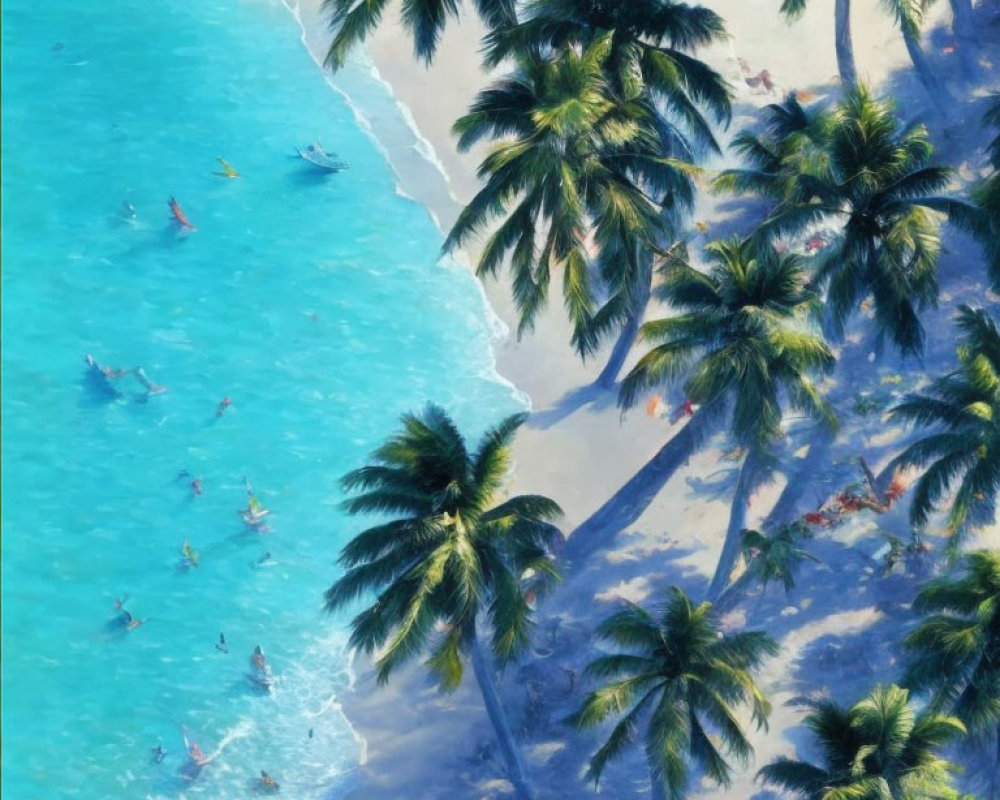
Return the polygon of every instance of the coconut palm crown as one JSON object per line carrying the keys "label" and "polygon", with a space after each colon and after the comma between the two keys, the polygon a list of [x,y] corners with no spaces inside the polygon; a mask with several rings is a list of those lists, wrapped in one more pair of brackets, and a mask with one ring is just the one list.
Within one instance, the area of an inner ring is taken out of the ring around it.
{"label": "coconut palm crown", "polygon": [[376,663],[379,682],[386,682],[394,669],[429,648],[431,654],[428,665],[445,689],[453,689],[461,682],[463,654],[482,614],[491,629],[493,651],[502,662],[518,654],[527,643],[530,621],[529,592],[544,588],[557,575],[547,548],[557,531],[548,522],[561,513],[557,504],[543,496],[521,495],[496,503],[510,464],[509,443],[527,415],[512,415],[485,434],[477,450],[469,452],[458,429],[442,409],[430,404],[422,414],[403,416],[404,430],[373,452],[374,463],[347,474],[342,481],[343,489],[353,494],[343,505],[350,514],[399,515],[360,533],[343,548],[339,561],[348,570],[326,591],[326,608],[332,611],[375,591],[375,602],[353,619],[351,644],[369,654],[380,651]]}
{"label": "coconut palm crown", "polygon": [[937,193],[949,183],[953,170],[929,163],[934,149],[923,126],[901,127],[890,102],[876,99],[865,86],[851,90],[831,112],[819,116],[806,135],[784,136],[785,148],[773,158],[746,141],[740,143],[749,154],[749,170],[723,172],[718,185],[739,192],[784,199],[760,227],[758,235],[773,238],[794,237],[821,226],[832,228],[833,240],[816,258],[816,285],[826,289],[828,313],[836,332],[842,334],[847,321],[867,297],[871,296],[877,340],[889,339],[905,356],[921,354],[925,337],[918,311],[936,304],[938,292],[936,269],[940,248],[939,221],[930,211],[971,213],[970,204]]}
{"label": "coconut palm crown", "polygon": [[534,0],[527,2],[518,25],[497,27],[486,38],[486,64],[491,67],[527,48],[542,47],[558,49],[568,46],[584,47],[611,32],[611,50],[605,66],[614,91],[624,96],[646,95],[663,104],[668,116],[678,122],[695,142],[718,151],[714,133],[702,110],[706,109],[717,123],[727,124],[731,116],[730,88],[722,76],[692,54],[697,48],[720,42],[726,38],[723,20],[713,11],[702,6],[668,0],[631,0],[627,2],[606,2],[602,0]]}
{"label": "coconut palm crown", "polygon": [[921,590],[914,603],[914,610],[925,617],[904,643],[910,656],[904,681],[915,690],[931,692],[933,708],[952,713],[964,723],[972,735],[996,737],[998,759],[1000,759],[1000,551],[981,550],[968,554],[965,560],[965,574],[956,580],[942,579],[932,581]]}
{"label": "coconut palm crown", "polygon": [[[329,26],[334,34],[324,63],[336,71],[343,66],[350,51],[366,40],[379,24],[388,4],[388,0],[323,0],[323,9],[329,16]],[[403,4],[401,18],[403,26],[413,39],[414,56],[426,64],[432,62],[441,35],[449,17],[458,19],[460,6],[459,0],[407,0]],[[489,28],[516,23],[515,1],[511,0],[473,0],[475,9]]]}
{"label": "coconut palm crown", "polygon": [[806,285],[800,257],[778,253],[771,245],[753,240],[716,241],[705,248],[711,268],[706,274],[677,258],[665,268],[663,283],[658,289],[660,298],[678,312],[673,316],[645,323],[640,332],[641,340],[653,345],[623,381],[619,401],[624,408],[633,405],[643,391],[685,376],[684,390],[691,403],[713,406],[729,399],[732,405],[732,436],[739,445],[755,449],[764,448],[780,434],[783,393],[793,407],[835,425],[833,413],[810,380],[810,373],[828,371],[834,366],[834,356],[823,340],[810,331],[809,323],[819,304],[816,295]]}
{"label": "coconut palm crown", "polygon": [[610,717],[618,719],[608,738],[591,759],[589,776],[597,783],[608,762],[620,756],[641,736],[653,787],[651,796],[679,800],[686,793],[692,764],[718,784],[729,785],[731,772],[727,757],[745,764],[753,752],[744,729],[733,713],[738,706],[749,705],[757,728],[765,727],[770,705],[753,678],[766,657],[778,654],[778,645],[762,631],[723,635],[709,603],[694,604],[678,587],[671,587],[662,606],[651,612],[634,604],[606,619],[597,629],[597,636],[622,651],[599,657],[586,668],[589,675],[607,683],[589,694],[570,722],[582,729],[594,727]]}
{"label": "coconut palm crown", "polygon": [[[622,98],[610,93],[603,66],[612,46],[609,33],[579,52],[570,48],[544,57],[526,51],[518,54],[515,71],[479,94],[469,113],[454,124],[462,151],[488,136],[499,140],[479,167],[479,175],[486,183],[460,214],[443,246],[448,250],[460,246],[498,216],[504,220],[487,241],[476,270],[481,277],[496,276],[509,252],[513,297],[519,313],[518,335],[532,329],[536,315],[547,301],[552,269],[561,269],[564,306],[573,325],[572,344],[583,357],[593,352],[599,342],[601,316],[619,318],[630,309],[620,299],[634,289],[642,250],[653,251],[663,227],[662,211],[666,205],[684,208],[693,200],[692,167],[670,156],[672,147],[650,106],[640,97]],[[592,274],[587,241],[591,240],[604,257],[599,277]]]}
{"label": "coconut palm crown", "polygon": [[928,435],[908,446],[894,461],[901,466],[928,466],[915,485],[910,512],[911,522],[918,527],[926,524],[932,510],[957,486],[949,500],[948,527],[956,535],[968,526],[987,524],[995,520],[997,495],[1000,490],[1000,331],[988,312],[962,305],[959,309],[957,324],[962,336],[958,352],[960,368],[934,382],[925,393],[911,395],[890,411],[892,416],[932,430]]}
{"label": "coconut palm crown", "polygon": [[965,728],[958,719],[928,711],[915,712],[906,689],[892,685],[877,687],[857,704],[846,709],[829,700],[810,703],[812,709],[804,722],[812,732],[823,760],[820,765],[781,757],[760,770],[758,777],[764,784],[784,789],[800,800],[945,800],[959,796],[952,786],[952,766],[936,752],[964,734]]}

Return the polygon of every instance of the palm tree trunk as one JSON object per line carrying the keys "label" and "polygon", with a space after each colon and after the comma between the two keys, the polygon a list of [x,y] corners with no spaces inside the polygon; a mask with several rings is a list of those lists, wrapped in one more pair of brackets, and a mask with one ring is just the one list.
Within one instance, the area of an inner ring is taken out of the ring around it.
{"label": "palm tree trunk", "polygon": [[748,502],[753,490],[760,484],[762,460],[760,452],[754,448],[748,454],[740,471],[731,508],[730,521],[721,553],[708,592],[708,600],[714,602],[720,595],[726,586],[739,554],[741,533],[746,526],[746,521]]}
{"label": "palm tree trunk", "polygon": [[836,51],[838,70],[842,84],[847,88],[853,88],[857,86],[857,71],[855,63],[850,23],[850,0],[836,0],[835,9],[835,23]]}
{"label": "palm tree trunk", "polygon": [[520,800],[532,800],[534,795],[525,778],[519,752],[508,723],[496,684],[495,675],[492,664],[488,662],[480,644],[478,636],[474,630],[468,636],[468,644],[475,676],[479,685],[487,712],[497,737],[510,781],[514,785],[516,797]]}
{"label": "palm tree trunk", "polygon": [[613,387],[624,363],[636,339],[649,295],[647,290],[646,298],[641,307],[633,310],[629,315],[622,329],[606,364],[595,382],[600,389],[609,389]]}
{"label": "palm tree trunk", "polygon": [[732,609],[742,598],[753,582],[754,576],[752,571],[747,570],[735,581],[728,585],[713,604],[713,607],[716,613],[721,614],[725,613]]}
{"label": "palm tree trunk", "polygon": [[652,279],[652,258],[640,253],[638,244],[636,258],[641,260],[635,288],[633,305],[605,366],[595,382],[598,387],[605,389],[613,387],[635,340],[651,295]]}
{"label": "palm tree trunk", "polygon": [[574,566],[579,566],[589,555],[609,543],[619,531],[638,519],[672,476],[693,454],[711,430],[717,415],[714,408],[702,407],[695,412],[684,428],[677,433],[625,484],[593,514],[573,531],[562,553],[562,559]]}
{"label": "palm tree trunk", "polygon": [[954,104],[954,99],[946,88],[929,62],[921,46],[919,31],[915,31],[904,25],[902,31],[905,45],[913,63],[918,79],[928,94],[935,106],[942,114],[946,113],[948,107]]}

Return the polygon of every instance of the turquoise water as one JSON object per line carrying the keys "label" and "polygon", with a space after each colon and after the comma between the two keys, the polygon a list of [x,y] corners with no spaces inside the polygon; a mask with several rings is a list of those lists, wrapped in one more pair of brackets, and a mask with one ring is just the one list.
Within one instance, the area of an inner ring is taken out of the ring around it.
{"label": "turquoise water", "polygon": [[[321,592],[339,574],[334,559],[344,541],[363,524],[339,514],[337,480],[395,428],[399,414],[433,399],[450,409],[471,435],[521,405],[510,387],[491,377],[490,328],[479,290],[467,271],[435,263],[442,238],[422,208],[397,194],[391,169],[302,47],[297,22],[278,0],[11,1],[3,3],[3,254],[2,451],[3,795],[10,798],[243,797],[259,769],[269,770],[290,797],[338,797],[349,785],[361,748],[336,703],[350,682],[344,632],[348,617],[322,614]],[[84,378],[86,353],[114,367],[140,366],[168,392],[147,398],[132,375],[117,382],[121,397],[102,395]],[[317,138],[352,163],[342,175],[316,176],[288,153]],[[193,784],[180,779],[182,724],[216,759]],[[250,652],[261,643],[281,681],[270,695],[255,692],[244,678]],[[267,534],[246,530],[235,511],[245,505],[244,474],[272,513]],[[146,624],[125,634],[112,626],[114,599],[128,593],[127,608]],[[346,89],[359,106],[386,100],[383,86],[357,78]],[[181,234],[167,215],[168,196],[174,195],[198,230]],[[179,570],[179,549],[186,538],[201,555],[197,569]],[[220,155],[244,175],[236,181],[216,177]],[[161,742],[169,753],[162,764],[153,764],[149,749]],[[201,479],[203,494],[195,496],[181,470]],[[137,210],[131,222],[118,213],[125,199]],[[221,630],[230,644],[228,656],[214,649]],[[227,395],[233,405],[218,419],[215,406]]]}

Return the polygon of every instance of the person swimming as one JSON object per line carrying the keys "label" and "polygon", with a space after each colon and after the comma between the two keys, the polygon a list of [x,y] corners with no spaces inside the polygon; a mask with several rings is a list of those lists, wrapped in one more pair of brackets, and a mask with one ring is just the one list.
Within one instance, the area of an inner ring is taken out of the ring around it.
{"label": "person swimming", "polygon": [[183,777],[188,780],[194,780],[198,777],[205,766],[211,763],[212,759],[203,752],[197,742],[189,739],[186,729],[183,729],[183,736],[185,748],[187,755],[187,760],[180,768],[180,772]]}
{"label": "person swimming", "polygon": [[146,388],[148,396],[161,394],[167,391],[166,387],[155,383],[149,378],[142,366],[138,366],[133,371],[137,380]]}
{"label": "person swimming", "polygon": [[91,373],[109,381],[113,380],[117,380],[129,374],[132,370],[124,369],[117,369],[101,364],[90,354],[85,354],[85,362],[90,369]]}
{"label": "person swimming", "polygon": [[253,491],[252,486],[244,475],[244,481],[248,496],[248,504],[246,508],[238,511],[244,521],[249,527],[263,530],[262,525],[266,516],[271,512],[264,508],[262,504]]}
{"label": "person swimming", "polygon": [[215,646],[218,651],[228,654],[228,645],[224,636],[224,632],[220,632],[219,640]]}
{"label": "person swimming", "polygon": [[134,206],[127,200],[123,200],[120,209],[120,217],[125,220],[131,222],[135,221],[137,218],[137,212]]}
{"label": "person swimming", "polygon": [[181,551],[182,558],[181,563],[181,569],[187,569],[198,566],[200,556],[192,547],[187,539],[185,539],[182,546]]}
{"label": "person swimming", "polygon": [[194,496],[200,496],[202,493],[202,486],[200,478],[195,478],[190,485]]}
{"label": "person swimming", "polygon": [[280,784],[264,770],[260,770],[260,777],[257,781],[259,790],[264,793],[274,793],[280,790]]}
{"label": "person swimming", "polygon": [[196,230],[192,223],[188,219],[176,200],[172,195],[167,202],[174,219],[182,229],[192,231]]}
{"label": "person swimming", "polygon": [[274,684],[274,677],[272,669],[268,663],[260,645],[256,645],[250,660],[250,672],[247,674],[247,678],[256,685],[269,690]]}
{"label": "person swimming", "polygon": [[167,752],[161,743],[150,749],[154,763],[158,764],[162,763]]}
{"label": "person swimming", "polygon": [[216,418],[220,418],[223,414],[232,403],[231,399],[227,396],[220,401],[217,407],[215,414]]}
{"label": "person swimming", "polygon": [[215,173],[218,175],[228,178],[236,178],[240,177],[240,173],[239,173],[221,157],[217,157],[217,160],[223,168],[223,173]]}

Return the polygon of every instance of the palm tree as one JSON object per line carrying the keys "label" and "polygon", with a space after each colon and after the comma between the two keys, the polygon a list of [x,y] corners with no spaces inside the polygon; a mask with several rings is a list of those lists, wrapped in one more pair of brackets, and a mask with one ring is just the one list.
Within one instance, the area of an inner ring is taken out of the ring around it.
{"label": "palm tree", "polygon": [[942,579],[931,582],[920,591],[914,603],[914,611],[926,617],[904,642],[910,656],[904,683],[917,691],[931,691],[933,709],[950,711],[965,724],[972,736],[995,737],[996,759],[991,797],[997,797],[1000,775],[1000,551],[981,550],[967,555],[965,575],[957,580]]}
{"label": "palm tree", "polygon": [[763,631],[724,635],[709,603],[694,604],[680,588],[670,588],[664,605],[652,613],[635,604],[607,618],[596,630],[599,638],[626,651],[598,657],[587,668],[587,673],[598,679],[608,679],[607,684],[589,694],[570,722],[582,729],[591,728],[611,717],[619,718],[605,744],[592,756],[588,775],[597,783],[607,763],[623,754],[641,732],[651,781],[651,798],[678,800],[685,795],[692,764],[718,784],[729,786],[731,771],[727,756],[745,764],[754,752],[742,727],[735,717],[735,707],[749,705],[757,728],[765,728],[770,705],[753,678],[766,656],[776,655],[780,647]]}
{"label": "palm tree", "polygon": [[[902,35],[919,80],[940,110],[947,104],[953,101],[948,91],[929,63],[920,43],[920,28],[925,12],[934,0],[881,0],[881,5],[892,16]],[[851,0],[835,0],[835,32],[837,60],[841,83],[848,89],[857,88],[858,83],[850,25]],[[807,7],[808,0],[783,0],[780,11],[791,21],[800,17]]]}
{"label": "palm tree", "polygon": [[808,372],[831,369],[835,361],[827,345],[807,329],[807,318],[817,310],[817,296],[806,288],[800,258],[778,253],[769,244],[752,240],[714,242],[705,248],[712,270],[704,275],[677,256],[665,264],[657,296],[677,312],[675,316],[645,323],[640,332],[641,341],[657,343],[624,378],[618,399],[623,409],[632,406],[644,391],[684,378],[683,389],[690,403],[701,405],[685,426],[646,465],[572,534],[563,554],[571,561],[579,561],[640,515],[680,465],[688,459],[727,408],[731,409],[731,433],[736,443],[748,451],[738,481],[729,528],[710,596],[714,598],[721,591],[737,557],[747,499],[766,473],[769,460],[768,446],[780,433],[783,397],[794,407],[834,425],[833,415],[808,378]]}
{"label": "palm tree", "polygon": [[[611,34],[604,35],[579,53],[569,47],[544,58],[530,52],[518,53],[516,71],[479,94],[470,112],[454,124],[461,151],[487,136],[501,138],[478,169],[485,184],[459,216],[444,245],[446,251],[458,246],[496,217],[506,217],[487,242],[477,265],[479,277],[496,276],[507,254],[511,253],[512,292],[519,315],[518,336],[531,329],[537,314],[547,301],[552,267],[561,267],[564,304],[573,326],[572,344],[583,358],[594,352],[602,332],[625,324],[633,307],[645,306],[650,279],[638,280],[641,274],[651,274],[651,256],[664,229],[664,206],[686,207],[693,199],[690,166],[668,155],[673,146],[652,107],[640,97],[621,99],[610,91],[603,68],[611,48]],[[600,252],[600,274],[594,279],[585,242],[592,236]],[[599,309],[600,294],[608,295]]]}
{"label": "palm tree", "polygon": [[723,591],[714,605],[718,611],[728,610],[751,583],[760,583],[763,597],[769,583],[779,581],[787,593],[794,587],[796,570],[802,561],[820,562],[800,546],[801,541],[811,538],[809,526],[800,520],[781,526],[773,535],[750,529],[742,530],[740,540],[741,552],[747,566],[743,574]]}
{"label": "palm tree", "polygon": [[[329,14],[329,26],[335,35],[328,49],[324,64],[336,71],[343,66],[350,51],[368,37],[379,24],[389,0],[323,0],[323,10]],[[439,39],[449,17],[459,17],[459,2],[455,0],[406,0],[403,4],[401,18],[404,27],[414,40],[414,57],[427,64],[433,60]],[[516,23],[516,0],[473,0],[474,7],[489,28],[495,28]]]}
{"label": "palm tree", "polygon": [[339,562],[348,570],[325,592],[326,608],[331,612],[371,592],[377,593],[373,604],[353,618],[350,644],[370,655],[378,651],[376,666],[378,683],[385,683],[395,669],[429,648],[428,666],[446,692],[456,688],[463,677],[463,657],[469,656],[518,798],[532,797],[499,697],[492,668],[480,644],[478,627],[490,628],[492,653],[503,664],[523,651],[528,642],[531,613],[529,598],[544,590],[557,576],[547,549],[557,531],[547,522],[562,513],[556,503],[544,497],[523,494],[496,503],[510,465],[510,443],[527,414],[513,415],[485,433],[476,452],[468,452],[462,436],[444,410],[431,404],[422,414],[403,416],[404,429],[375,451],[372,464],[349,473],[342,480],[343,490],[355,494],[343,504],[349,514],[400,515],[363,531],[344,547]]}
{"label": "palm tree", "polygon": [[878,687],[851,708],[845,709],[830,701],[813,702],[805,723],[813,733],[824,762],[821,766],[782,757],[761,769],[757,776],[764,784],[785,789],[802,800],[943,800],[959,797],[951,785],[952,766],[936,752],[963,734],[966,729],[958,719],[929,711],[914,712],[906,689],[892,685]]}
{"label": "palm tree", "polygon": [[746,129],[736,134],[728,146],[742,158],[747,167],[723,169],[712,182],[712,192],[729,192],[739,194],[756,194],[772,202],[772,212],[781,204],[803,202],[810,199],[808,182],[802,181],[800,176],[820,173],[828,169],[826,146],[831,130],[831,115],[823,111],[802,106],[793,92],[780,103],[769,104],[761,111],[762,123],[756,130]]}
{"label": "palm tree", "polygon": [[960,365],[957,370],[935,381],[925,394],[913,394],[891,410],[891,416],[925,427],[934,426],[931,433],[907,447],[893,462],[893,466],[929,466],[916,483],[910,511],[910,520],[914,526],[923,527],[935,505],[948,493],[953,483],[959,484],[951,500],[948,521],[950,530],[957,536],[969,525],[986,524],[995,520],[997,495],[1000,490],[1000,332],[995,321],[983,310],[974,310],[964,305],[959,307],[957,326],[962,335],[958,353]]}
{"label": "palm tree", "polygon": [[[725,39],[723,20],[710,9],[671,0],[631,0],[627,3],[609,3],[604,0],[537,0],[526,5],[519,24],[495,29],[486,38],[486,62],[489,67],[520,53],[585,48],[610,35],[610,50],[603,64],[609,92],[615,97],[641,107],[658,138],[658,155],[691,164],[701,148],[720,151],[707,115],[716,123],[728,125],[731,115],[730,87],[719,74],[693,55],[697,48]],[[631,348],[648,303],[653,275],[651,258],[631,257],[634,235],[613,247],[601,246],[597,262],[608,292],[589,327],[592,348],[607,337],[617,334],[617,340],[595,384],[606,389],[613,386]],[[680,215],[689,210],[694,196],[689,174],[683,172],[651,187],[662,208],[666,228],[655,236],[663,250],[674,240]]]}
{"label": "palm tree", "polygon": [[522,20],[517,25],[495,29],[486,38],[486,64],[493,67],[512,55],[531,47],[563,48],[567,46],[585,47],[612,32],[611,49],[606,65],[613,90],[623,96],[648,95],[664,104],[697,142],[719,151],[714,134],[700,107],[707,109],[717,123],[728,124],[731,117],[730,88],[720,74],[691,54],[696,48],[723,41],[726,37],[724,22],[716,13],[704,7],[671,0],[632,0],[626,4],[600,0],[535,0],[526,7]]}
{"label": "palm tree", "polygon": [[997,129],[998,133],[987,146],[992,173],[973,190],[973,199],[976,205],[976,210],[972,216],[972,224],[962,226],[970,229],[983,245],[987,262],[987,271],[992,287],[996,291],[1000,291],[1000,93],[993,93],[983,122]]}
{"label": "palm tree", "polygon": [[[917,311],[937,303],[936,267],[940,248],[939,225],[928,210],[950,210],[962,203],[935,195],[950,181],[951,169],[929,164],[933,148],[923,125],[902,129],[890,102],[876,100],[863,85],[850,93],[834,108],[823,146],[823,158],[811,157],[807,162],[816,168],[797,175],[793,194],[762,224],[762,236],[796,235],[819,223],[834,223],[840,230],[839,238],[820,255],[816,283],[827,290],[827,305],[836,331],[842,335],[846,322],[867,295],[872,296],[878,339],[889,338],[903,354],[920,354],[925,336]],[[756,187],[749,181],[736,187],[741,191],[771,192],[773,177]],[[782,161],[782,169],[792,169],[795,162]]]}

